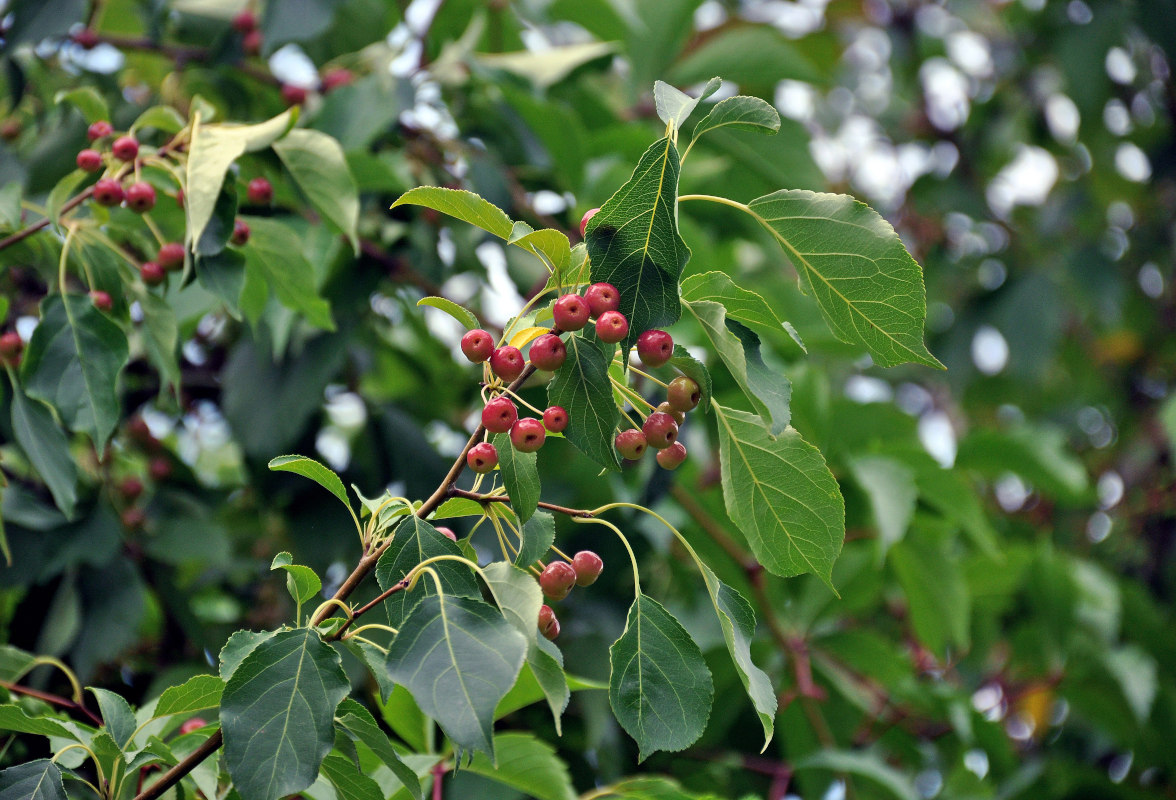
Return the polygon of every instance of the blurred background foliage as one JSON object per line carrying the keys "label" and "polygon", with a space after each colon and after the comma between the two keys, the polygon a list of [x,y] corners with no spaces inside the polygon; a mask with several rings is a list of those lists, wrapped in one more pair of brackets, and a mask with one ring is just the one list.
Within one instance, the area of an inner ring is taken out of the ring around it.
{"label": "blurred background foliage", "polygon": [[[782,696],[777,738],[762,755],[755,712],[744,699],[717,704],[704,738],[684,754],[659,754],[638,767],[635,749],[614,724],[603,692],[577,692],[560,739],[539,707],[516,711],[499,727],[536,731],[559,750],[581,792],[638,771],[668,773],[690,790],[732,797],[1171,797],[1176,780],[1176,568],[1172,444],[1176,440],[1174,271],[1176,7],[1172,2],[785,0],[270,0],[261,7],[262,53],[247,57],[229,21],[243,0],[45,0],[0,11],[4,32],[0,130],[0,235],[21,227],[20,196],[43,202],[85,144],[86,120],[56,92],[90,85],[109,102],[117,129],[161,102],[187,114],[198,95],[228,121],[261,122],[284,109],[283,85],[307,89],[304,122],[341,140],[362,201],[359,256],[318,221],[271,153],[243,157],[236,184],[267,175],[278,190],[273,208],[245,209],[295,227],[337,327],[321,331],[272,300],[254,324],[237,319],[197,283],[167,292],[180,324],[182,387],[172,392],[140,350],[119,385],[126,416],[104,464],[82,439],[73,443],[82,477],[78,518],[68,523],[22,466],[9,427],[7,382],[0,421],[5,477],[2,512],[13,565],[0,571],[0,627],[5,642],[67,660],[84,680],[138,700],[208,666],[231,630],[279,626],[292,612],[269,558],[286,549],[327,576],[328,595],[358,556],[348,521],[333,499],[265,466],[270,457],[292,451],[321,457],[366,494],[429,494],[466,438],[479,387],[456,347],[460,329],[442,313],[414,306],[423,294],[444,294],[501,327],[545,276],[539,267],[461,224],[390,203],[418,183],[469,188],[529,223],[575,232],[582,212],[607,200],[660,129],[649,90],[657,78],[687,89],[722,75],[721,94],[758,94],[786,118],[778,137],[712,133],[690,154],[681,190],[748,200],[782,187],[851,192],[888,217],[926,270],[929,346],[948,370],[874,368],[864,354],[833,339],[767,235],[728,208],[690,202],[680,207],[682,233],[694,252],[686,274],[720,269],[764,295],[808,346],[805,359],[782,330],[765,355],[793,379],[793,424],[826,454],[846,496],[848,538],[833,577],[839,599],[812,576],[783,581],[744,567],[744,546],[722,511],[712,422],[688,425],[689,463],[671,475],[646,463],[605,478],[566,447],[539,452],[546,500],[581,508],[621,498],[648,503],[682,528],[723,578],[758,603],[757,657]],[[624,625],[626,569],[615,541],[559,523],[563,549],[593,546],[614,569],[562,609],[562,645],[570,673],[607,678],[607,647]],[[644,576],[708,651],[719,696],[743,697],[695,576],[664,531],[632,517]],[[0,290],[9,302],[4,327],[29,335],[62,245],[50,232],[0,252]],[[446,785],[450,796],[521,797],[518,792],[469,771]],[[739,406],[738,388],[717,370],[716,396]],[[22,739],[3,751],[6,764],[37,756]],[[100,36],[91,49],[68,39],[89,21]],[[117,488],[129,476],[148,484],[133,502]],[[685,320],[671,330],[686,345],[703,341]],[[145,510],[145,524],[126,526],[128,506]],[[341,68],[352,78],[328,88],[321,79]]]}

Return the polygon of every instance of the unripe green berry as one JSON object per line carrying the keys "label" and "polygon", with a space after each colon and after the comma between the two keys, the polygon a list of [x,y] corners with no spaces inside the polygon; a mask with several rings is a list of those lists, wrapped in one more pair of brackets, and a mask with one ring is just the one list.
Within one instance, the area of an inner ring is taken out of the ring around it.
{"label": "unripe green berry", "polygon": [[701,398],[701,391],[697,382],[687,376],[679,376],[671,381],[667,389],[667,401],[676,409],[683,412],[689,412],[697,406]]}

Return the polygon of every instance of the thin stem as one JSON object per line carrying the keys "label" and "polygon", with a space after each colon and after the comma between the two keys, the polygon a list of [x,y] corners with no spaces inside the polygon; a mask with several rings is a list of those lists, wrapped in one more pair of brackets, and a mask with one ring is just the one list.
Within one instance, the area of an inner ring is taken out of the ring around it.
{"label": "thin stem", "polygon": [[348,636],[341,637],[343,640],[355,637],[362,632],[368,630],[380,630],[394,634],[394,635],[399,633],[398,629],[386,625],[375,623],[370,623],[354,629]]}
{"label": "thin stem", "polygon": [[580,523],[590,523],[602,525],[612,530],[621,540],[630,558],[635,586],[635,597],[641,594],[639,573],[637,562],[635,555],[627,539],[621,531],[609,521],[589,516],[591,517],[573,517],[573,521]]}
{"label": "thin stem", "polygon": [[634,410],[644,421],[647,417],[633,401],[636,400],[651,411],[657,409],[642,397],[638,392],[616,380],[610,377],[610,381],[614,387],[618,389],[628,399]]}
{"label": "thin stem", "polygon": [[668,390],[668,384],[667,384],[654,376],[634,367],[630,362],[629,371],[630,371],[655,383]]}
{"label": "thin stem", "polygon": [[[481,494],[453,487],[450,491],[451,496],[473,500],[484,505],[492,503],[511,503],[511,498],[504,494]],[[540,501],[538,507],[550,511],[574,517],[588,518],[592,516],[592,511],[571,508],[546,502]]]}
{"label": "thin stem", "polygon": [[352,623],[362,615],[395,593],[404,590],[408,584],[407,579],[404,579],[383,592],[371,601],[353,612],[350,617],[338,631],[334,634],[335,638],[342,638],[343,634]]}
{"label": "thin stem", "polygon": [[102,719],[84,706],[67,698],[5,681],[0,681],[0,687],[9,691],[32,697],[82,715],[99,727],[103,725]]}
{"label": "thin stem", "polygon": [[746,205],[730,199],[711,195],[699,194],[679,195],[678,202],[701,200],[708,201],[729,206],[750,213],[750,208]]}
{"label": "thin stem", "polygon": [[542,416],[543,410],[537,408],[526,401],[516,393],[508,388],[504,388],[501,393],[508,395],[522,405],[539,415]]}

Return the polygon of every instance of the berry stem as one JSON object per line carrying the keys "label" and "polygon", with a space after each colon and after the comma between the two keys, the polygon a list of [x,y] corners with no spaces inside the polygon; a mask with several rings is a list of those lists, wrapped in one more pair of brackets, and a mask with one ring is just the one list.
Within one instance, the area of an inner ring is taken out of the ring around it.
{"label": "berry stem", "polygon": [[651,381],[659,385],[664,388],[668,388],[668,384],[653,376],[645,372],[634,367],[630,362],[629,370],[634,373]]}
{"label": "berry stem", "polygon": [[634,411],[641,417],[644,422],[646,416],[633,401],[634,399],[651,411],[656,410],[656,407],[651,404],[642,397],[639,392],[618,381],[610,376],[610,381],[614,387],[629,399]]}
{"label": "berry stem", "polygon": [[519,395],[515,392],[510,390],[509,387],[504,387],[501,392],[507,395],[519,403],[542,417],[543,411],[537,408],[526,401]]}
{"label": "berry stem", "polygon": [[[511,498],[504,494],[481,494],[454,487],[447,493],[453,497],[460,497],[478,502],[484,505],[492,503],[511,503]],[[563,514],[572,517],[589,518],[593,515],[591,511],[566,507],[546,502],[540,500],[538,507],[557,513]]]}
{"label": "berry stem", "polygon": [[602,525],[612,530],[619,537],[629,556],[631,564],[635,586],[635,597],[638,597],[641,593],[639,572],[636,558],[631,546],[624,534],[612,523],[606,520],[597,518],[594,516],[586,517],[573,517],[573,521],[579,523],[589,523]]}

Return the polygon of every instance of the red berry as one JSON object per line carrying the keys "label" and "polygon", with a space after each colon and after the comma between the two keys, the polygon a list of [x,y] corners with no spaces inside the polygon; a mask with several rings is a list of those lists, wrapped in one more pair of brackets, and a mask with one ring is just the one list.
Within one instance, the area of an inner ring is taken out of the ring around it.
{"label": "red berry", "polygon": [[140,267],[140,276],[144,283],[150,286],[156,286],[162,284],[166,279],[166,271],[158,263],[149,261],[143,263]]}
{"label": "red berry", "polygon": [[656,456],[657,462],[664,468],[668,470],[673,470],[686,460],[687,452],[685,446],[680,442],[676,441],[667,448],[660,450]]}
{"label": "red berry", "polygon": [[175,198],[178,207],[182,209],[184,208],[185,200],[185,195],[183,189],[179,189],[176,194]]}
{"label": "red berry", "polygon": [[576,572],[571,565],[563,561],[556,561],[548,564],[541,574],[539,580],[540,586],[544,595],[553,600],[561,600],[565,598],[575,584],[577,579]]}
{"label": "red berry", "polygon": [[616,343],[622,341],[628,335],[629,327],[628,320],[619,311],[609,310],[602,313],[597,319],[595,328],[598,339],[607,343]]}
{"label": "red berry", "polygon": [[126,191],[125,198],[128,208],[138,213],[144,213],[151,210],[154,206],[156,201],[156,193],[154,188],[151,184],[144,182],[139,182],[131,185]]}
{"label": "red berry", "polygon": [[185,249],[183,244],[178,242],[169,242],[161,246],[158,252],[156,260],[160,267],[169,270],[179,268],[183,266],[185,258]]}
{"label": "red berry", "polygon": [[128,501],[133,501],[139,497],[142,493],[144,488],[143,484],[138,478],[132,477],[128,477],[121,482],[119,486],[119,493]]}
{"label": "red berry", "polygon": [[678,425],[669,414],[654,411],[646,420],[642,428],[646,440],[649,445],[659,450],[667,448],[676,441],[678,433]]}
{"label": "red berry", "polygon": [[680,426],[684,423],[685,417],[685,413],[676,409],[667,401],[659,404],[655,410],[659,412],[666,413],[673,417],[676,423]]}
{"label": "red berry", "polygon": [[647,330],[638,337],[636,344],[639,357],[644,364],[651,367],[660,367],[669,361],[673,354],[674,343],[671,335],[661,330]]}
{"label": "red berry", "polygon": [[90,141],[94,141],[109,136],[113,133],[113,129],[111,123],[104,120],[94,122],[90,125],[87,132],[87,136]]}
{"label": "red berry", "polygon": [[518,419],[517,409],[512,401],[503,395],[490,400],[485,406],[481,416],[483,426],[488,430],[495,433],[508,432]]}
{"label": "red berry", "polygon": [[560,629],[560,625],[552,609],[544,603],[539,610],[538,621],[538,627],[541,634],[549,640],[553,640],[559,635]]}
{"label": "red berry", "polygon": [[123,200],[124,196],[124,192],[120,183],[116,180],[112,178],[104,178],[97,181],[93,189],[93,199],[100,205],[110,207],[119,205]]}
{"label": "red berry", "polygon": [[87,28],[79,31],[71,35],[71,39],[82,48],[86,50],[91,50],[99,44],[99,38],[96,32],[91,29]]}
{"label": "red berry", "polygon": [[498,458],[497,451],[494,445],[487,442],[482,442],[471,448],[467,455],[467,464],[474,472],[482,474],[492,471],[498,465]]}
{"label": "red berry", "polygon": [[571,562],[576,574],[576,582],[578,586],[585,587],[594,583],[603,570],[603,561],[595,552],[584,550],[576,553]]}
{"label": "red berry", "polygon": [[18,333],[14,331],[10,331],[0,335],[0,365],[11,366],[15,367],[19,362],[20,355],[23,349],[24,345],[23,341]]}
{"label": "red berry", "polygon": [[200,729],[207,725],[207,722],[202,718],[196,716],[185,721],[181,726],[179,730],[182,735],[188,734]]}
{"label": "red berry", "polygon": [[498,376],[508,382],[513,381],[521,375],[525,367],[525,361],[518,348],[507,345],[495,349],[489,359],[492,371]]}
{"label": "red berry", "polygon": [[0,123],[0,139],[10,142],[15,140],[20,136],[23,131],[23,126],[20,119],[12,118]]}
{"label": "red berry", "polygon": [[260,205],[265,205],[271,203],[273,198],[273,187],[269,180],[263,177],[259,177],[251,180],[248,185],[247,192],[247,196],[250,203]]}
{"label": "red berry", "polygon": [[549,371],[557,370],[565,361],[567,354],[566,346],[558,335],[549,333],[539,337],[531,344],[530,353],[530,359],[537,368]]}
{"label": "red berry", "polygon": [[608,311],[616,311],[619,307],[620,299],[618,290],[611,284],[604,281],[590,285],[585,293],[585,299],[588,304],[593,317],[598,317]]}
{"label": "red berry", "polygon": [[139,150],[139,144],[133,136],[128,135],[117,138],[112,145],[112,151],[115,157],[120,160],[126,162],[131,162],[137,157]]}
{"label": "red berry", "polygon": [[544,411],[543,416],[543,423],[547,430],[553,433],[559,433],[563,431],[567,428],[569,421],[568,413],[563,407],[557,406],[551,406]]}
{"label": "red berry", "polygon": [[232,19],[231,24],[234,30],[243,34],[249,33],[257,28],[257,19],[254,13],[248,10],[243,10],[235,15]]}
{"label": "red berry", "polygon": [[305,105],[309,93],[305,88],[288,84],[284,84],[281,89],[281,94],[284,101],[287,105]]}
{"label": "red berry", "polygon": [[129,530],[134,531],[142,529],[146,521],[146,513],[140,508],[132,507],[124,510],[121,515],[121,520],[124,527]]}
{"label": "red berry", "polygon": [[480,329],[474,329],[466,333],[461,340],[461,349],[466,358],[473,363],[482,363],[490,357],[494,350],[494,339],[487,331]]}
{"label": "red berry", "polygon": [[160,456],[152,459],[149,465],[149,473],[152,479],[158,482],[166,481],[172,475],[173,469],[170,460],[165,457]]}
{"label": "red berry", "polygon": [[582,329],[588,322],[590,315],[590,309],[585,299],[576,294],[566,294],[557,299],[553,307],[553,315],[556,326],[563,331],[574,331]]}
{"label": "red berry", "polygon": [[623,458],[630,460],[637,460],[642,456],[648,445],[645,435],[641,430],[627,429],[615,436],[614,445]]}
{"label": "red berry", "polygon": [[324,94],[329,92],[336,88],[350,84],[354,79],[354,74],[349,70],[345,68],[332,68],[323,74],[321,81],[321,89]]}
{"label": "red berry", "polygon": [[545,441],[546,430],[541,422],[534,418],[523,418],[517,420],[510,429],[510,439],[515,449],[524,453],[534,452],[541,448]]}
{"label": "red berry", "polygon": [[691,411],[697,406],[701,398],[701,391],[697,382],[687,376],[679,376],[671,381],[667,388],[667,401],[676,409],[683,412]]}
{"label": "red berry", "polygon": [[102,158],[100,153],[92,149],[83,149],[77,154],[76,163],[79,168],[87,172],[95,172],[102,168]]}
{"label": "red berry", "polygon": [[234,229],[230,239],[231,243],[238,246],[242,246],[246,244],[250,238],[251,232],[249,225],[241,219],[234,220]]}
{"label": "red berry", "polygon": [[580,230],[582,238],[586,236],[586,229],[589,222],[600,210],[600,208],[593,208],[586,212],[582,218],[580,225]]}
{"label": "red berry", "polygon": [[242,50],[247,55],[253,56],[258,55],[261,51],[263,43],[263,37],[260,30],[251,30],[243,35],[242,42]]}
{"label": "red berry", "polygon": [[99,290],[92,290],[89,295],[94,306],[99,310],[103,312],[109,312],[113,306],[113,302],[109,293]]}
{"label": "red berry", "polygon": [[457,538],[456,534],[451,528],[443,526],[435,526],[436,531],[452,541],[456,542]]}

